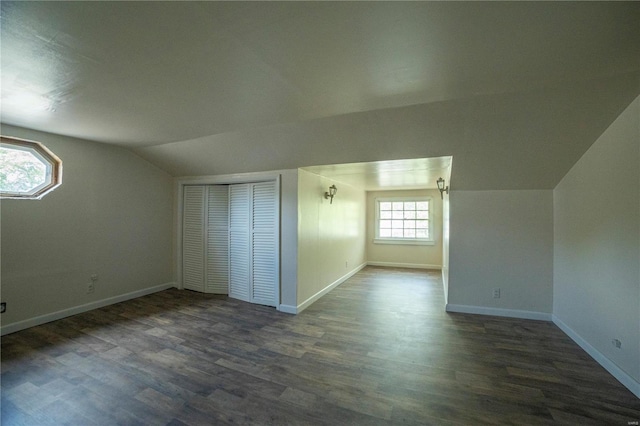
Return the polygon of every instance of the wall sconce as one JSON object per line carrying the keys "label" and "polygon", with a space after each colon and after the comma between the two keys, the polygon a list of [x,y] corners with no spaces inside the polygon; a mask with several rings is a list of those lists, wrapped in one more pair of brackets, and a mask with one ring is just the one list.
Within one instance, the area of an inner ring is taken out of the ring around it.
{"label": "wall sconce", "polygon": [[329,187],[329,191],[324,193],[324,198],[327,199],[331,199],[330,204],[332,204],[333,198],[337,192],[337,188],[334,184]]}
{"label": "wall sconce", "polygon": [[449,193],[449,188],[447,185],[445,188],[445,180],[441,177],[437,180],[437,184],[438,190],[439,190],[441,195],[441,199],[443,199],[443,194],[445,191],[448,195]]}

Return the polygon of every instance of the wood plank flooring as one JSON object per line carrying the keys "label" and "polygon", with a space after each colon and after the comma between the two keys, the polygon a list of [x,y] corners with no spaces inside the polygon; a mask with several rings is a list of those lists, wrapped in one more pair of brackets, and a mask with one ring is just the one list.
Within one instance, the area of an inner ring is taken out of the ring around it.
{"label": "wood plank flooring", "polygon": [[445,314],[440,272],[367,267],[296,317],[232,299],[186,291],[170,290],[67,318],[2,337],[1,425],[214,425],[222,424],[295,425],[447,425],[508,424],[627,425],[640,421],[640,401],[551,323],[459,314]]}

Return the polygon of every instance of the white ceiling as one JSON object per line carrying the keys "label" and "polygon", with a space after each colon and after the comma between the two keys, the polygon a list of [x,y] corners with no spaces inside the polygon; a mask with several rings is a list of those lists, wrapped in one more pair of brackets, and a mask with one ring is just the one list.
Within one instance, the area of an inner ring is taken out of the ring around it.
{"label": "white ceiling", "polygon": [[[554,184],[640,90],[640,2],[55,2],[15,2],[2,0],[1,5],[1,123],[129,147],[174,175],[252,171],[305,166],[331,162],[350,163],[398,159],[455,156],[457,180],[465,187],[505,182],[514,187],[547,187]],[[502,168],[506,160],[528,157],[539,150],[556,156],[539,171],[524,169],[522,179],[517,165],[505,175],[481,175]],[[349,148],[350,136],[372,134],[361,126],[397,132],[367,149]],[[423,131],[425,127],[434,144],[404,148],[404,133]],[[267,156],[214,158],[218,145],[225,146],[233,140],[234,147],[222,152],[266,152]],[[345,145],[344,153],[324,159],[306,139],[325,145]],[[449,118],[447,136],[438,135],[438,115],[429,113],[452,108],[456,122]],[[406,108],[412,120],[401,129],[390,120],[394,109]],[[515,123],[513,128],[503,128],[504,118]],[[207,164],[202,152],[214,153]],[[263,132],[279,140],[264,140]],[[557,115],[567,113],[567,121]]]}
{"label": "white ceiling", "polygon": [[374,162],[341,164],[303,167],[304,170],[318,175],[327,177],[354,187],[370,191],[380,190],[437,188],[436,181],[441,177],[448,182],[452,163],[451,157],[440,157],[438,158],[431,158],[400,160],[394,160]]}

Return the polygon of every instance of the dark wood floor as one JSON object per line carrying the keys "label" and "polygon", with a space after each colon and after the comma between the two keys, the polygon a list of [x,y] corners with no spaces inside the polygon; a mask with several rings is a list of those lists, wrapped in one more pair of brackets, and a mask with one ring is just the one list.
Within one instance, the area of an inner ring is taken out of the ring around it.
{"label": "dark wood floor", "polygon": [[626,425],[640,420],[640,401],[606,372],[552,323],[444,313],[440,273],[368,267],[296,317],[231,299],[172,289],[2,337],[2,425],[117,425],[304,424],[333,425],[385,424],[515,424]]}

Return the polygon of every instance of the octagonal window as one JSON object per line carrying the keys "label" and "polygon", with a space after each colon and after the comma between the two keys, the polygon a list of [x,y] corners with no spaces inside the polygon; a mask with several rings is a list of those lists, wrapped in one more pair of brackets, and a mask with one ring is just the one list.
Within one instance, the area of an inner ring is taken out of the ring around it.
{"label": "octagonal window", "polygon": [[39,199],[60,185],[62,174],[62,161],[41,143],[6,137],[0,137],[0,198]]}

